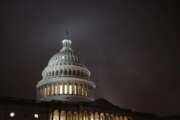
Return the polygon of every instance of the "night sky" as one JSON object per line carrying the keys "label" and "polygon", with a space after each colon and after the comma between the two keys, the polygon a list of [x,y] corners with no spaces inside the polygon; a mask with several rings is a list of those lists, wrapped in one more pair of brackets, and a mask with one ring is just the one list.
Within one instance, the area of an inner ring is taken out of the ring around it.
{"label": "night sky", "polygon": [[112,2],[111,0],[104,1],[100,0],[84,0],[80,1],[72,0],[55,0],[26,0],[22,1],[16,0],[11,1],[6,0],[0,2],[0,53],[1,57],[0,62],[0,73],[1,77],[0,90],[0,96],[9,96],[34,99],[36,91],[35,88],[36,83],[41,79],[41,73],[47,64],[49,59],[62,47],[61,42],[65,29],[70,29],[73,43],[72,47],[80,56],[81,63],[83,63],[89,68],[92,73],[92,79],[96,81],[97,85],[96,94],[97,98],[102,97],[123,108],[130,108],[137,111],[150,112],[157,113],[163,115],[180,113],[180,77],[178,69],[179,62],[178,58],[179,44],[176,43],[179,36],[178,32],[179,20],[177,4],[174,0],[165,1],[165,0],[160,1],[156,0],[152,1],[144,0],[120,0]]}

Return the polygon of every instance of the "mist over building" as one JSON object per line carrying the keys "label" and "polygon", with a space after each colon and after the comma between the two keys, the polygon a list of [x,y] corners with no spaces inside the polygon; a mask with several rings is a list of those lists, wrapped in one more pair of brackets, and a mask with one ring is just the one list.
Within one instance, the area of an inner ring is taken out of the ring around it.
{"label": "mist over building", "polygon": [[[131,109],[122,108],[111,103],[103,98],[97,99],[94,98],[94,93],[96,90],[96,85],[95,81],[91,79],[91,73],[85,65],[80,62],[80,58],[72,48],[71,46],[72,42],[70,36],[67,31],[64,36],[64,40],[62,40],[62,48],[55,54],[51,57],[47,65],[42,72],[42,79],[36,84],[37,97],[32,100],[30,99],[25,99],[9,97],[0,97],[0,120],[36,120],[34,119],[43,120],[179,120],[180,118],[178,115],[174,116],[162,117],[155,114],[146,113],[142,112],[138,112]],[[21,86],[21,84],[18,85]]]}

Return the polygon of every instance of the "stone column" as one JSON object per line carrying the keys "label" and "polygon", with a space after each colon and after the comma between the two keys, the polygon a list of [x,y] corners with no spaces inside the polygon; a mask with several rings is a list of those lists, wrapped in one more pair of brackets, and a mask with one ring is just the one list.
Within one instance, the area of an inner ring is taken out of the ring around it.
{"label": "stone column", "polygon": [[64,96],[64,83],[62,81],[62,93]]}
{"label": "stone column", "polygon": [[69,94],[69,86],[67,82],[66,84],[67,88],[66,86],[67,90],[66,88],[66,94]]}
{"label": "stone column", "polygon": [[72,95],[75,95],[74,90],[74,85],[75,85],[73,81],[71,85],[72,85]]}

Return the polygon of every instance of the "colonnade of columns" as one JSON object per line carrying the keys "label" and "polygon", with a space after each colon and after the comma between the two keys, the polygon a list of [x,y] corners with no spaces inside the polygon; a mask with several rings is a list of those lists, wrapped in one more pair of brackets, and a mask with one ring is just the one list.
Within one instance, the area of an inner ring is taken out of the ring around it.
{"label": "colonnade of columns", "polygon": [[76,112],[66,111],[54,110],[54,111],[50,113],[49,120],[130,120],[128,119],[132,117],[125,115],[120,115],[108,113],[98,112],[89,112],[83,111],[85,112]]}
{"label": "colonnade of columns", "polygon": [[61,83],[54,83],[45,85],[38,88],[38,93],[37,91],[38,97],[42,98],[41,97],[53,96],[58,95],[69,95],[84,96],[91,96],[91,94],[92,94],[90,89],[91,89],[88,85],[81,83],[73,83],[69,82],[68,84],[68,82],[64,83],[63,82]]}
{"label": "colonnade of columns", "polygon": [[62,69],[58,70],[50,71],[46,72],[45,77],[52,78],[50,77],[64,76],[71,76],[83,78],[87,79],[89,76],[87,72],[88,71],[82,70],[80,70],[76,69],[78,70],[74,69],[75,70],[69,69]]}

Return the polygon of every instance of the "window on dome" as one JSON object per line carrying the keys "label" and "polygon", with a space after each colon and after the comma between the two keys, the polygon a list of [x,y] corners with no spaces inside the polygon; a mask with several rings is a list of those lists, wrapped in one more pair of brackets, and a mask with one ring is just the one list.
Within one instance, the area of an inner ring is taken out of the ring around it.
{"label": "window on dome", "polygon": [[47,96],[51,95],[50,94],[50,89],[48,84],[47,89]]}
{"label": "window on dome", "polygon": [[63,87],[61,83],[59,86],[60,90],[60,94],[63,94]]}
{"label": "window on dome", "polygon": [[85,77],[86,77],[87,79],[88,75],[85,71],[84,76]]}
{"label": "window on dome", "polygon": [[59,94],[58,93],[58,85],[55,85],[55,95]]}
{"label": "window on dome", "polygon": [[84,96],[84,87],[82,85],[81,90],[81,95]]}
{"label": "window on dome", "polygon": [[52,84],[51,87],[51,95],[54,95],[54,84]]}
{"label": "window on dome", "polygon": [[77,76],[80,76],[80,70],[77,70]]}
{"label": "window on dome", "polygon": [[47,88],[45,86],[44,91],[44,96],[47,96]]}
{"label": "window on dome", "polygon": [[60,75],[62,75],[62,71],[63,72],[61,68],[60,73]]}
{"label": "window on dome", "polygon": [[77,94],[80,95],[81,95],[81,85],[78,85],[77,88]]}
{"label": "window on dome", "polygon": [[72,94],[72,86],[73,85],[69,84],[69,94]]}
{"label": "window on dome", "polygon": [[67,75],[67,70],[65,68],[64,72],[64,75]]}
{"label": "window on dome", "polygon": [[74,69],[73,71],[73,75],[76,75],[76,71]]}
{"label": "window on dome", "polygon": [[81,72],[81,77],[85,76],[84,75],[84,72],[82,70]]}
{"label": "window on dome", "polygon": [[78,85],[74,84],[74,93],[76,96],[77,92],[77,86]]}
{"label": "window on dome", "polygon": [[64,94],[67,94],[67,84],[65,84],[64,87]]}
{"label": "window on dome", "polygon": [[75,59],[76,63],[78,60],[78,58],[76,56]]}
{"label": "window on dome", "polygon": [[56,75],[58,75],[58,69],[56,72]]}
{"label": "window on dome", "polygon": [[73,74],[71,73],[71,69],[69,69],[69,75]]}
{"label": "window on dome", "polygon": [[88,96],[87,88],[86,86],[84,93],[85,96]]}

